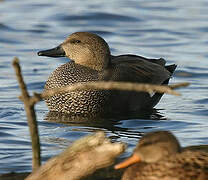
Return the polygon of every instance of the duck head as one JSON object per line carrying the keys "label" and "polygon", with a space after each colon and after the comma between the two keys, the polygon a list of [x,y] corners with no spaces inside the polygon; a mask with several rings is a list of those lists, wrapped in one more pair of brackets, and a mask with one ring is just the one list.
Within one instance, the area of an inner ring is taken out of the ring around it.
{"label": "duck head", "polygon": [[72,34],[71,34],[64,42],[55,48],[38,52],[39,57],[40,56],[57,57],[67,57],[74,61],[75,63],[100,71],[107,67],[109,63],[110,59],[110,50],[108,45],[103,38],[95,34],[87,32],[77,32]]}
{"label": "duck head", "polygon": [[148,133],[142,137],[134,151],[132,156],[123,162],[115,166],[115,169],[118,169],[126,167],[132,164],[134,164],[140,162],[153,163],[158,161],[170,155],[175,154],[181,151],[181,148],[179,143],[175,136],[171,133],[167,131],[158,131],[156,132],[152,132]]}

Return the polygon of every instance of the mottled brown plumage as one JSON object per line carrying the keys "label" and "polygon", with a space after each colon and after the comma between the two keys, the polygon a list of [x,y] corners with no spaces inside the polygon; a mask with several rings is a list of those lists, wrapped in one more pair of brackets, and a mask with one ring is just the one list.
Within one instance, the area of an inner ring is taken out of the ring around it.
{"label": "mottled brown plumage", "polygon": [[[110,50],[107,43],[100,37],[94,34],[86,32],[78,32],[72,34],[60,45],[56,48],[49,50],[39,52],[38,55],[43,56],[57,57],[64,56],[70,58],[71,61],[57,68],[50,76],[46,83],[45,88],[46,90],[66,86],[78,82],[101,81],[119,81],[158,84],[168,84],[169,79],[174,71],[176,67],[175,65],[165,66],[165,59],[148,59],[140,56],[132,55],[127,55],[113,56],[110,54]],[[75,114],[101,114],[117,112],[124,113],[135,111],[138,111],[142,109],[151,108],[158,103],[162,95],[157,93],[153,96],[151,96],[147,93],[112,91],[89,90],[87,91],[79,91],[56,95],[46,100],[47,105],[51,111],[56,111]]]}
{"label": "mottled brown plumage", "polygon": [[[177,140],[174,135],[167,131],[158,131],[149,133],[142,137],[138,145],[135,149],[133,155],[126,161],[115,166],[116,169],[122,168],[126,166],[126,165],[130,165],[125,171],[123,175],[122,180],[208,180],[208,153],[199,151],[182,150]],[[131,160],[135,158],[136,159],[131,166]]]}

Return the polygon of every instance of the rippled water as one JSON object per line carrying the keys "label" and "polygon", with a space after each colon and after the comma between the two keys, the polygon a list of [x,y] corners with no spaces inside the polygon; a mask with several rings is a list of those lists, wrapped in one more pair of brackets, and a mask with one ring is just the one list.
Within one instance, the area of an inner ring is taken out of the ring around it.
{"label": "rippled water", "polygon": [[208,144],[208,70],[208,0],[169,0],[165,1],[159,0],[120,1],[122,0],[105,1],[98,0],[90,1],[72,0],[54,1],[44,0],[16,1],[2,0],[0,4],[0,119],[0,174],[12,171],[31,171],[31,154],[30,139],[23,104],[18,100],[19,90],[11,64],[13,57],[18,56],[21,61],[24,77],[30,92],[41,92],[45,82],[51,72],[59,65],[68,61],[63,58],[57,59],[38,57],[36,51],[51,48],[59,44],[71,33],[77,31],[87,31],[94,32],[102,36],[109,44],[114,55],[132,53],[154,58],[164,57],[169,64],[174,63],[179,64],[171,83],[182,82],[186,81],[191,83],[190,87],[179,90],[183,96],[179,97],[165,95],[157,106],[160,120],[153,120],[155,115],[146,119],[132,118],[128,120],[124,119],[120,120],[116,123],[110,122],[95,123],[91,122],[84,123],[76,122],[69,124],[56,123],[45,120],[48,111],[44,102],[40,102],[36,107],[42,147],[42,156],[44,161],[50,157],[60,152],[69,144],[78,138],[99,129],[106,131],[108,136],[114,140],[126,142],[129,146],[128,150],[123,156],[129,155],[142,133],[162,129],[171,130],[179,139],[183,146],[201,144]]}

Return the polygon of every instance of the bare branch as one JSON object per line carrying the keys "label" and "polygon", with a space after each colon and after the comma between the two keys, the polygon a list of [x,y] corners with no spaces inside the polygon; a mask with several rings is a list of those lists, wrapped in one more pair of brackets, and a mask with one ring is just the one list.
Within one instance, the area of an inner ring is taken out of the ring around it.
{"label": "bare branch", "polygon": [[189,85],[189,83],[182,83],[174,85],[169,86],[165,85],[155,85],[138,83],[122,82],[88,82],[86,83],[74,83],[73,85],[67,86],[60,88],[55,88],[51,90],[44,91],[40,96],[44,99],[45,98],[47,98],[59,93],[63,93],[75,91],[80,90],[90,90],[94,89],[101,90],[116,90],[135,91],[144,92],[153,93],[151,92],[165,93],[178,96],[180,95],[179,93],[173,90],[174,89],[181,87],[184,87]]}
{"label": "bare branch", "polygon": [[191,84],[187,82],[183,82],[183,83],[174,84],[172,85],[168,85],[168,87],[172,88],[170,89],[175,89],[188,86]]}
{"label": "bare branch", "polygon": [[32,144],[33,159],[32,163],[33,171],[34,171],[39,168],[40,164],[41,164],[40,149],[39,137],[35,111],[34,108],[34,104],[30,97],[25,84],[22,76],[18,58],[15,57],[12,64],[15,70],[15,71],[19,85],[21,91],[21,95],[20,99],[24,102],[24,106],[26,113],[28,121],[28,125],[29,127]]}

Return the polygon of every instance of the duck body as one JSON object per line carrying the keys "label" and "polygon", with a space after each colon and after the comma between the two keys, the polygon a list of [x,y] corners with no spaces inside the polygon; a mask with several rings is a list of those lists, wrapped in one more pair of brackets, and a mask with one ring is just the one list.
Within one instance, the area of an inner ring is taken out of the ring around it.
{"label": "duck body", "polygon": [[[126,82],[147,83],[160,85],[161,84],[167,84],[176,67],[176,65],[165,66],[165,60],[161,58],[159,59],[148,59],[140,56],[132,55],[111,56],[107,44],[101,37],[91,33],[81,32],[72,34],[68,39],[57,48],[39,52],[39,55],[57,57],[64,55],[72,59],[73,60],[58,67],[49,77],[45,86],[45,90],[62,87],[76,83],[81,83],[95,81],[111,81]],[[155,106],[159,101],[162,96],[162,94],[155,93],[152,97],[149,93],[112,90],[84,90],[82,91],[77,91],[55,95],[45,100],[50,110],[55,111],[72,114],[106,114],[115,112],[118,113],[127,113],[144,109],[149,109]],[[79,52],[75,55],[71,55],[67,50],[74,51],[76,50],[71,47],[82,43],[82,45],[77,46],[78,50],[77,51],[84,49],[86,51]],[[57,54],[57,51],[60,51],[60,47],[63,54]],[[83,53],[87,56],[80,57]],[[78,43],[71,43],[76,40]],[[95,45],[97,46],[90,49],[90,48]],[[89,51],[89,55],[85,53]],[[88,45],[86,50],[86,43]],[[92,58],[85,58],[89,56]],[[86,59],[86,63],[83,59]],[[95,58],[95,60],[91,59]]]}
{"label": "duck body", "polygon": [[[96,114],[103,111],[103,108],[107,99],[108,95],[108,93],[104,91],[90,90],[86,91],[82,90],[84,91],[78,91],[55,95],[50,98],[46,99],[45,100],[48,106],[51,111],[56,111],[64,113],[74,114],[78,115],[83,114],[81,115],[88,114]],[[64,64],[56,69],[50,76],[45,85],[45,90],[50,90],[50,89],[63,87],[68,85],[72,85],[75,83],[82,83],[86,82],[97,81],[101,78],[99,78],[99,73],[95,70],[89,68],[75,63],[73,62],[69,62],[65,64]]]}

